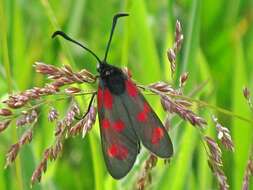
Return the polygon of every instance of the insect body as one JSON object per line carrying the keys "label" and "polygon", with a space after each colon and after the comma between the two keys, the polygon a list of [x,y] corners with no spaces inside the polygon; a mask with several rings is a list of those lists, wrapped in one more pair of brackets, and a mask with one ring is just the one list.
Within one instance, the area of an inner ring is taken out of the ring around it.
{"label": "insect body", "polygon": [[[172,143],[168,134],[162,123],[132,80],[119,68],[108,64],[106,60],[112,37],[118,17],[126,16],[129,14],[121,13],[115,15],[113,19],[113,23],[111,32],[104,59],[102,61],[90,50],[69,37],[64,33],[60,31],[56,31],[52,36],[61,35],[66,39],[75,43],[81,46],[95,56],[98,61],[99,82],[97,94],[97,102],[100,130],[102,148],[105,161],[108,171],[114,178],[119,179],[125,176],[131,169],[135,161],[140,148],[140,142],[149,150],[154,154],[162,158],[168,158],[172,156],[173,152]],[[93,100],[92,97],[90,104],[90,106]]]}

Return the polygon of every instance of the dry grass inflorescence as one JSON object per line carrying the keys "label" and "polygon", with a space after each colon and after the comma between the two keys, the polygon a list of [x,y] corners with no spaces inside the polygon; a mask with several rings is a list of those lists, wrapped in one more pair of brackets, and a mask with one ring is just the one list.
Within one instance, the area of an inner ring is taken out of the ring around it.
{"label": "dry grass inflorescence", "polygon": [[[34,64],[36,72],[47,76],[52,81],[43,87],[36,87],[16,94],[12,94],[3,102],[7,107],[0,109],[0,132],[3,132],[11,123],[15,122],[17,127],[24,127],[26,130],[18,141],[12,145],[6,155],[6,167],[15,161],[21,149],[24,145],[32,142],[33,138],[33,134],[36,129],[36,124],[39,118],[39,107],[47,105],[50,107],[48,114],[48,122],[55,122],[54,143],[44,150],[41,161],[35,169],[31,178],[31,184],[41,180],[41,176],[47,170],[48,161],[53,161],[57,159],[62,151],[64,146],[64,141],[69,138],[79,135],[83,137],[91,130],[96,120],[97,111],[96,106],[92,101],[86,113],[81,112],[77,103],[74,98],[81,95],[94,97],[97,91],[85,91],[72,85],[86,83],[94,83],[97,77],[84,69],[78,72],[74,72],[70,66],[64,66],[60,68],[39,62]],[[227,178],[223,170],[222,152],[219,146],[222,145],[229,151],[234,151],[234,146],[229,129],[224,126],[220,123],[215,115],[212,116],[213,125],[194,111],[193,106],[194,100],[188,95],[184,95],[183,89],[189,79],[189,74],[185,72],[180,75],[178,88],[169,83],[160,81],[147,85],[136,85],[142,90],[160,97],[162,107],[168,113],[164,121],[169,122],[172,117],[179,116],[184,121],[188,122],[198,130],[206,153],[208,158],[207,163],[216,179],[220,189],[224,190],[229,189]],[[136,182],[136,188],[142,190],[152,183],[152,169],[156,167],[157,159],[155,155],[150,154],[144,163]],[[182,28],[180,22],[176,21],[175,39],[173,47],[168,50],[167,54],[171,69],[172,75],[176,70],[176,59],[183,42]],[[57,100],[69,99],[70,103],[66,112],[63,116],[58,111],[54,106],[52,101],[47,100],[47,96],[54,96]],[[243,187],[244,190],[248,189],[249,183],[249,179],[253,174],[253,161],[251,152],[245,172]],[[205,131],[207,126],[215,125],[217,133],[217,137],[208,136]],[[253,110],[249,90],[245,88],[243,93],[251,109]],[[171,126],[167,130],[174,130]],[[126,69],[124,72],[129,73]]]}

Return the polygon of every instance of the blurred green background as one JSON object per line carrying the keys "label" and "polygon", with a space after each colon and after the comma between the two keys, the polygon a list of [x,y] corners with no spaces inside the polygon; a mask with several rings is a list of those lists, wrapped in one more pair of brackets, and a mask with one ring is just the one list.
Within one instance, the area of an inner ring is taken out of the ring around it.
{"label": "blurred green background", "polygon": [[[163,80],[172,82],[176,85],[178,76],[172,81],[169,64],[166,55],[167,48],[172,47],[176,18],[182,22],[184,37],[184,43],[177,62],[177,73],[184,71],[189,71],[189,79],[185,90],[186,94],[203,82],[208,79],[208,83],[201,92],[194,98],[199,98],[210,103],[228,109],[247,118],[253,117],[242,94],[242,89],[245,84],[253,91],[253,0],[157,0],[127,0],[123,1],[109,0],[0,0],[0,73],[0,95],[3,100],[10,91],[19,91],[36,86],[41,86],[47,82],[44,76],[35,73],[32,64],[36,61],[41,61],[58,66],[69,64],[77,70],[85,68],[96,74],[96,60],[81,49],[61,39],[51,40],[51,34],[57,29],[61,29],[74,38],[82,42],[97,53],[99,57],[103,56],[110,30],[113,15],[118,12],[128,12],[130,17],[121,19],[116,29],[108,59],[109,63],[122,67],[127,66],[132,72],[135,80],[142,84]],[[91,132],[83,139],[79,136],[66,141],[63,154],[57,161],[49,164],[47,172],[42,178],[42,183],[34,185],[33,189],[97,189],[135,189],[136,181],[147,155],[147,151],[143,148],[134,167],[128,176],[119,181],[112,179],[106,171],[102,155],[98,130],[99,127],[97,123]],[[174,144],[175,154],[170,163],[165,165],[160,159],[152,174],[153,180],[150,189],[168,189],[173,190],[186,189],[219,189],[216,180],[212,175],[207,163],[207,157],[197,129],[184,122],[174,128],[180,120],[175,118],[172,123],[172,129],[170,133]],[[0,135],[0,190],[11,189],[25,190],[29,188],[32,172],[42,157],[43,150],[53,142],[54,125],[47,122],[47,108],[41,108],[42,113],[32,143],[22,149],[16,163],[4,170],[5,155],[10,145],[16,142],[17,136],[21,134],[22,129],[16,129],[14,124]],[[237,119],[229,117],[206,108],[201,108],[198,113],[209,121],[207,134],[216,137],[214,126],[210,120],[212,114],[216,114],[224,125],[230,128],[235,145],[235,153],[223,151],[224,170],[232,190],[241,189],[243,174],[248,156],[252,135],[253,126]],[[160,117],[164,118],[165,114],[161,108],[158,97],[148,97]],[[61,104],[57,106],[63,114],[66,108],[66,104]],[[83,97],[84,104],[89,99]]]}

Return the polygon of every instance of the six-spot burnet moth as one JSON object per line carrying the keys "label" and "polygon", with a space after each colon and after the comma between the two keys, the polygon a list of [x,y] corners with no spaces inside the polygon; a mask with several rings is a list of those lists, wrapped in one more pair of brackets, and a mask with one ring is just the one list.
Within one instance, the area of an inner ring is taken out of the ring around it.
{"label": "six-spot burnet moth", "polygon": [[172,156],[173,152],[173,148],[171,140],[165,128],[160,120],[128,75],[127,75],[119,68],[111,65],[107,63],[107,57],[114,31],[118,18],[129,15],[125,13],[119,13],[114,16],[110,35],[105,54],[104,59],[101,61],[95,53],[86,47],[71,38],[61,31],[56,31],[52,37],[59,35],[72,42],[77,44],[82,47],[90,53],[97,59],[98,63],[97,71],[99,72],[99,83],[97,93],[92,96],[87,112],[87,114],[96,94],[97,96],[97,104],[100,128],[101,141],[103,153],[106,165],[109,172],[114,178],[119,179],[125,176],[129,172],[133,165],[140,150],[140,142],[150,151],[157,156],[163,158],[168,158]]}

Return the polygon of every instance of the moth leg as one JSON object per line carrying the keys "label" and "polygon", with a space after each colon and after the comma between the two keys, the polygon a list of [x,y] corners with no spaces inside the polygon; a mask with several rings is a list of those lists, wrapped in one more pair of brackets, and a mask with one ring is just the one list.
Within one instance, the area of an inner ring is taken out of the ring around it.
{"label": "moth leg", "polygon": [[80,120],[84,118],[85,118],[85,117],[89,112],[93,101],[96,94],[96,93],[97,92],[93,93],[89,103],[88,108],[84,115],[80,117],[81,116],[77,116],[73,117],[77,120]]}
{"label": "moth leg", "polygon": [[93,101],[95,96],[97,93],[95,93],[97,92],[93,93],[89,103],[88,108],[86,112],[82,117],[82,119],[86,117],[86,116],[89,112]]}

